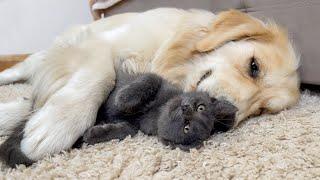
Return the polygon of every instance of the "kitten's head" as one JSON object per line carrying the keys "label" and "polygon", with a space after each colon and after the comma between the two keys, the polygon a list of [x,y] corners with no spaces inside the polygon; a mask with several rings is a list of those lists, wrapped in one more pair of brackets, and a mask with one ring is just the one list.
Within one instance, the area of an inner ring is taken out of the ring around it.
{"label": "kitten's head", "polygon": [[[219,122],[223,124],[223,120],[229,120],[233,121],[235,118],[235,113],[237,112],[237,108],[230,103],[226,101],[220,101],[210,97],[207,93],[201,92],[191,92],[189,93],[185,93],[169,100],[164,107],[161,113],[160,118],[158,122],[158,135],[160,139],[164,144],[173,146],[174,147],[178,147],[183,150],[188,150],[191,148],[196,148],[201,146],[204,140],[208,138],[215,129],[215,125]],[[233,124],[231,121],[230,126]]]}

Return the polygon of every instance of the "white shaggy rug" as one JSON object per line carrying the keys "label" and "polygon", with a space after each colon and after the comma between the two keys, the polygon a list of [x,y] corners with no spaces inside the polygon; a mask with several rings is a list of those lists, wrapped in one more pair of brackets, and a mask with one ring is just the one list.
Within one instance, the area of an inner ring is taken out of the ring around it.
{"label": "white shaggy rug", "polygon": [[[214,135],[211,139],[207,141],[205,146],[199,150],[193,150],[189,153],[178,150],[171,150],[163,145],[154,137],[150,137],[140,134],[133,138],[128,138],[120,142],[116,141],[85,147],[58,154],[52,157],[48,157],[27,168],[22,165],[15,169],[10,169],[1,164],[0,179],[51,179],[55,178],[88,179],[133,179],[138,178],[149,179],[153,178],[158,179],[258,179],[307,179],[320,178],[320,96],[304,92],[299,104],[293,108],[275,115],[266,115],[248,120],[237,128],[227,133]],[[0,87],[0,102],[6,102],[22,96],[29,96],[31,87],[21,84]],[[2,136],[0,143],[6,138]]]}

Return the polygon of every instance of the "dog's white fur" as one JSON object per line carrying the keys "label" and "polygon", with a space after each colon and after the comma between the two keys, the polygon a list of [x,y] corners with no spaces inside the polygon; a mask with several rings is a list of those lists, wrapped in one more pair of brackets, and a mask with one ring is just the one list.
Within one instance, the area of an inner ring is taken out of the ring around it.
{"label": "dog's white fur", "polygon": [[[130,13],[113,16],[87,25],[73,28],[58,38],[52,47],[42,52],[36,53],[21,63],[0,73],[0,85],[28,79],[33,84],[34,90],[32,102],[34,112],[30,117],[24,130],[24,137],[21,144],[22,151],[30,158],[34,160],[40,159],[47,154],[53,154],[69,148],[84,131],[93,124],[99,106],[113,88],[115,80],[115,67],[121,66],[131,72],[154,72],[159,74],[187,90],[204,90],[217,97],[223,96],[235,104],[239,109],[236,124],[250,115],[257,113],[262,108],[275,112],[294,104],[298,98],[297,58],[290,43],[286,41],[287,37],[275,27],[269,27],[248,16],[233,11],[229,13],[216,16],[210,12],[198,10],[187,11],[168,8],[162,8],[139,13]],[[9,133],[14,125],[25,118],[29,113],[30,103],[13,102],[5,105],[0,105],[0,116],[1,134]],[[263,42],[257,39],[247,40],[238,34],[246,34],[247,29],[235,23],[234,29],[240,29],[236,32],[222,29],[228,27],[222,23],[238,16],[242,18],[239,22],[257,29],[254,31],[269,30],[263,36]],[[258,80],[252,79],[246,75],[248,62],[253,55],[260,59],[262,75]],[[214,72],[199,84],[199,79],[208,69]],[[219,31],[222,39],[212,40],[215,30]],[[7,110],[21,114],[16,116],[4,116]],[[271,33],[282,38],[279,42],[271,38]],[[220,21],[215,26],[211,29],[212,23]]]}
{"label": "dog's white fur", "polygon": [[10,133],[12,129],[14,129],[18,123],[22,120],[27,120],[27,119],[30,114],[32,107],[32,102],[28,99],[23,98],[19,98],[18,100],[12,102],[6,103],[0,103],[0,113],[1,117],[0,126],[0,136],[6,135]]}

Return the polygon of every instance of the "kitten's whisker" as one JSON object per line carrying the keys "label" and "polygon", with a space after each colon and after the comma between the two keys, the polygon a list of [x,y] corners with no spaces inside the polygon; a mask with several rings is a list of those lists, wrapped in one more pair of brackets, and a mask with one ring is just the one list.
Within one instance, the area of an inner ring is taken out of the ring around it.
{"label": "kitten's whisker", "polygon": [[230,118],[228,119],[216,119],[216,121],[233,121],[235,120]]}
{"label": "kitten's whisker", "polygon": [[[227,125],[227,126],[231,124],[229,124],[225,123],[219,120],[217,120],[215,121],[223,125]],[[227,121],[232,121],[234,119],[225,119],[222,121],[229,120]]]}

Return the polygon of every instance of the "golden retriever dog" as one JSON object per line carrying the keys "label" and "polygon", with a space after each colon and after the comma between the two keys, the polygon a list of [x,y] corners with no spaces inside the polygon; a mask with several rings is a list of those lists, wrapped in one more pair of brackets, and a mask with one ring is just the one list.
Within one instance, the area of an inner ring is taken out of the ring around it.
{"label": "golden retriever dog", "polygon": [[4,135],[10,133],[16,125],[27,119],[23,132],[23,136],[20,146],[23,153],[32,160],[38,160],[46,155],[60,152],[71,147],[74,143],[95,121],[98,108],[113,88],[116,79],[115,68],[122,68],[130,72],[154,72],[176,84],[186,91],[207,91],[212,96],[226,99],[239,108],[234,126],[249,116],[266,112],[274,113],[294,105],[299,97],[299,82],[297,71],[299,64],[298,58],[288,38],[286,31],[274,23],[270,22],[265,23],[241,12],[233,10],[226,11],[216,15],[210,12],[201,10],[183,10],[171,8],[161,8],[139,13],[129,13],[112,16],[95,22],[91,24],[73,28],[59,37],[49,49],[34,54],[21,63],[0,73],[0,84],[6,84],[22,80],[30,80],[34,89],[32,99],[22,99],[12,102],[0,104],[0,134]]}

